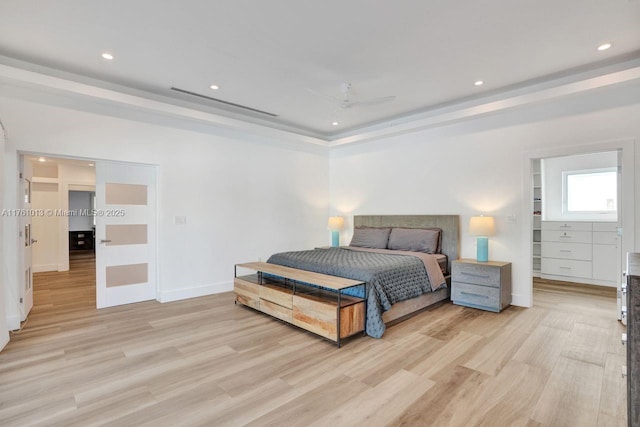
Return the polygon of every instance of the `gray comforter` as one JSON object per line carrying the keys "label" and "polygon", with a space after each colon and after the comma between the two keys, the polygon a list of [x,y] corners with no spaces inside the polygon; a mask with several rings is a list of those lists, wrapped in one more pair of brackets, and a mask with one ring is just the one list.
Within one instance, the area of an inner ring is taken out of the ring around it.
{"label": "gray comforter", "polygon": [[386,329],[381,314],[390,309],[392,304],[401,301],[419,296],[432,291],[424,264],[420,259],[410,256],[355,251],[343,248],[327,248],[302,251],[278,253],[271,256],[267,262],[305,270],[363,281],[367,283],[368,290],[366,332],[370,336],[380,338]]}

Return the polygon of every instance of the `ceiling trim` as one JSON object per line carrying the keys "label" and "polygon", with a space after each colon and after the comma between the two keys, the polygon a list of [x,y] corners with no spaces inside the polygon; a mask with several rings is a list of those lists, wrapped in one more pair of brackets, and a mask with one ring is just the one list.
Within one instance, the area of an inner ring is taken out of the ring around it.
{"label": "ceiling trim", "polygon": [[413,114],[390,120],[337,135],[330,140],[330,148],[348,144],[367,142],[387,137],[396,136],[421,130],[447,125],[493,113],[504,111],[531,104],[538,103],[610,86],[634,81],[640,79],[640,58],[604,67],[524,86],[494,95],[430,110],[417,114]]}
{"label": "ceiling trim", "polygon": [[362,143],[451,124],[480,117],[492,113],[500,112],[610,86],[640,80],[640,57],[625,61],[594,69],[537,82],[482,97],[392,119],[339,134],[310,136],[292,129],[285,130],[249,121],[225,116],[163,101],[140,96],[59,77],[6,64],[0,64],[0,81],[65,94],[71,94],[82,98],[102,101],[124,107],[176,118],[194,121],[238,132],[247,133],[274,140],[309,144],[330,148],[356,143]]}
{"label": "ceiling trim", "polygon": [[191,108],[126,93],[32,71],[0,63],[0,79],[6,80],[30,87],[37,87],[67,94],[77,95],[149,112],[202,122],[235,131],[246,132],[275,139],[281,141],[302,142],[327,147],[329,143],[326,139],[304,135],[300,133],[278,129],[216,114],[206,112]]}

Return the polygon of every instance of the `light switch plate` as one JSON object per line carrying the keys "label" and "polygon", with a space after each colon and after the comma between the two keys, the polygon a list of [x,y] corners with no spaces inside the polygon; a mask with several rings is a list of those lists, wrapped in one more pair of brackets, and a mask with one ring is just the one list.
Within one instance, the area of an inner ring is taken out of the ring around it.
{"label": "light switch plate", "polygon": [[174,216],[174,224],[177,225],[185,225],[187,222],[187,217],[185,216]]}

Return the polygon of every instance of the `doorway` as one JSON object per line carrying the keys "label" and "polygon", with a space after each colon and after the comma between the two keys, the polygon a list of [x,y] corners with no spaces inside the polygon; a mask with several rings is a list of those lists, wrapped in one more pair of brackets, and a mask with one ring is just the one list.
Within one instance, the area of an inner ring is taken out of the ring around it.
{"label": "doorway", "polygon": [[29,162],[32,169],[32,196],[33,218],[32,234],[38,241],[33,246],[33,277],[35,304],[41,311],[45,306],[49,309],[75,307],[95,308],[96,294],[95,269],[95,254],[93,250],[93,226],[94,220],[92,203],[95,192],[95,163],[91,161],[44,156],[24,156],[24,162]]}
{"label": "doorway", "polygon": [[619,150],[536,159],[532,160],[533,205],[532,249],[533,275],[544,279],[593,285],[617,288],[621,272],[622,249],[620,242],[622,228],[619,214],[621,198],[619,178]]}
{"label": "doorway", "polygon": [[[599,221],[591,220],[589,230],[579,230],[591,240],[583,242],[585,247],[589,246],[589,253],[577,257],[593,257],[595,247],[596,254],[609,249],[601,244],[613,243],[601,239],[615,236],[617,241],[613,242],[616,253],[613,272],[608,271],[612,260],[606,261],[608,278],[605,282],[612,287],[618,287],[623,280],[622,273],[625,253],[634,251],[635,219],[634,215],[635,193],[634,171],[635,145],[633,140],[626,140],[600,143],[582,146],[542,150],[525,154],[525,162],[523,170],[526,175],[523,202],[523,211],[529,214],[525,215],[526,233],[524,253],[528,254],[530,283],[532,292],[534,278],[540,276],[544,277],[550,268],[547,261],[547,268],[543,267],[542,262],[545,257],[542,251],[542,236],[543,228],[549,228],[548,223],[545,227],[543,220],[565,220],[571,222],[589,222],[589,218],[582,212],[570,212],[566,219],[555,216],[546,217],[545,213],[572,210],[567,208],[566,179],[568,174],[564,173],[565,188],[560,188],[556,207],[549,206],[542,193],[545,186],[544,173],[544,163],[539,159],[552,159],[593,155],[597,157],[596,153],[608,153],[607,156],[615,159],[613,168],[617,174],[617,191],[615,216],[611,216],[612,212],[608,212],[608,221],[603,221],[606,215],[599,214]],[[596,278],[594,278],[592,261],[584,264],[589,266],[588,272],[592,280],[580,280],[580,283],[603,284],[602,273],[596,265]],[[577,275],[586,276],[587,272],[582,271]],[[564,248],[563,254],[568,254],[566,250],[575,248]],[[607,169],[593,167],[590,169]]]}
{"label": "doorway", "polygon": [[[30,210],[38,225],[35,231],[44,238],[35,259],[38,288],[45,289],[43,294],[55,299],[55,305],[63,306],[62,296],[66,296],[74,300],[73,304],[90,304],[93,309],[156,298],[156,227],[155,166],[29,155],[21,155],[21,162],[35,167],[40,207]],[[44,282],[53,287],[41,288]],[[63,289],[65,282],[69,289]],[[24,263],[22,256],[19,263]]]}

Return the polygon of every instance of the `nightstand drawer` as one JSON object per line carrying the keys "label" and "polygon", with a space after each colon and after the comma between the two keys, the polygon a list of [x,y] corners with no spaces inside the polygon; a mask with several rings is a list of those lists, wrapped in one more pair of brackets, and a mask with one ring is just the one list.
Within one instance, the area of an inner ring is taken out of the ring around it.
{"label": "nightstand drawer", "polygon": [[452,268],[452,275],[456,281],[460,281],[465,283],[482,285],[494,287],[500,287],[500,268],[487,265],[480,265],[454,262]]}
{"label": "nightstand drawer", "polygon": [[500,307],[500,288],[474,285],[465,283],[453,282],[451,298],[455,304],[476,306],[499,311]]}

